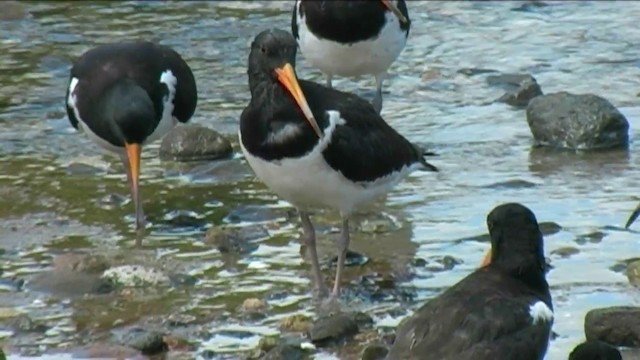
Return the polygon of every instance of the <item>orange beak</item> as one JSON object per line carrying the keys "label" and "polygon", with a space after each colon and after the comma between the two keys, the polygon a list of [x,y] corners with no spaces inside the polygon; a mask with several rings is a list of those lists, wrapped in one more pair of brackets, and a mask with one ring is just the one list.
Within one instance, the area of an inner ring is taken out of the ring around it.
{"label": "orange beak", "polygon": [[487,266],[491,263],[492,252],[490,248],[486,253],[480,266],[480,268]]}
{"label": "orange beak", "polygon": [[384,6],[392,12],[398,18],[400,22],[405,24],[408,23],[408,19],[401,13],[397,6],[394,5],[391,0],[381,0]]}
{"label": "orange beak", "polygon": [[131,179],[131,192],[134,203],[136,214],[136,229],[142,227],[144,223],[141,200],[140,199],[139,184],[140,164],[141,148],[141,144],[131,143],[132,144],[127,143],[125,146],[127,154]]}
{"label": "orange beak", "polygon": [[303,113],[309,123],[319,138],[322,138],[323,135],[316,121],[304,95],[301,89],[293,68],[290,64],[286,63],[283,67],[275,69],[278,80],[291,94]]}

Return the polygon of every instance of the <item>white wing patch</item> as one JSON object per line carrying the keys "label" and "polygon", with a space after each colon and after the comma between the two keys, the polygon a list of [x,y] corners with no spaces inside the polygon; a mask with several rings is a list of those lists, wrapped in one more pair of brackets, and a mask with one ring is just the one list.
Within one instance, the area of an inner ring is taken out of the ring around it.
{"label": "white wing patch", "polygon": [[538,301],[530,306],[529,311],[531,317],[534,325],[539,322],[551,322],[554,317],[553,311],[542,301]]}
{"label": "white wing patch", "polygon": [[157,127],[144,143],[152,142],[161,138],[169,132],[176,125],[177,121],[173,116],[174,104],[174,100],[176,93],[177,83],[177,79],[174,75],[171,70],[166,70],[161,75],[159,81],[167,86],[168,90],[168,94],[163,98],[163,110],[161,119]]}

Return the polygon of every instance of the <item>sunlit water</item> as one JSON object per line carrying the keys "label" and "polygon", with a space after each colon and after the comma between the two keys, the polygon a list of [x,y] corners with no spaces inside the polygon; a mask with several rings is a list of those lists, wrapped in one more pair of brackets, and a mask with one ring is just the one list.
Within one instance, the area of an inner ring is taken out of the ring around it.
{"label": "sunlit water", "polygon": [[[355,233],[352,248],[378,261],[402,268],[413,258],[453,255],[464,262],[450,271],[433,273],[415,268],[416,276],[401,286],[417,289],[417,304],[465,276],[479,264],[488,243],[462,240],[485,233],[485,215],[497,204],[516,200],[532,208],[541,222],[556,222],[563,230],[545,238],[546,251],[554,268],[548,276],[553,292],[556,340],[552,341],[547,359],[564,359],[574,345],[583,340],[583,317],[590,308],[640,302],[625,276],[610,269],[617,262],[637,255],[637,233],[621,228],[639,199],[635,192],[640,165],[634,149],[598,154],[559,153],[531,149],[531,137],[523,111],[492,103],[503,91],[485,84],[485,75],[467,76],[457,72],[463,68],[493,69],[502,72],[527,72],[535,76],[545,93],[565,90],[576,93],[590,92],[606,97],[626,114],[634,138],[639,109],[640,55],[638,50],[640,2],[559,2],[521,12],[522,2],[409,2],[412,24],[409,41],[385,86],[385,119],[412,141],[428,145],[441,155],[432,161],[442,172],[415,174],[387,197],[385,211],[403,227],[385,236]],[[131,204],[108,209],[98,201],[113,192],[128,195],[118,159],[104,154],[68,125],[63,105],[71,60],[97,44],[136,38],[155,40],[175,48],[190,64],[198,81],[199,103],[193,121],[226,133],[236,146],[238,118],[249,97],[245,72],[248,47],[255,34],[268,27],[289,28],[292,2],[168,2],[84,3],[62,2],[24,5],[27,17],[0,21],[0,220],[0,247],[5,249],[2,278],[26,278],[49,269],[53,255],[72,249],[131,252],[133,248]],[[277,320],[293,313],[312,314],[308,268],[300,258],[295,217],[291,222],[290,210],[250,175],[241,156],[215,164],[200,164],[186,171],[157,159],[157,143],[145,149],[142,181],[145,209],[154,225],[141,253],[196,277],[200,282],[188,291],[178,290],[144,297],[144,308],[113,314],[110,299],[62,299],[38,292],[11,293],[0,289],[0,307],[16,307],[54,328],[38,337],[8,339],[14,348],[39,352],[58,345],[71,347],[87,334],[100,338],[120,318],[123,325],[150,322],[170,314],[191,314],[209,319],[203,332],[189,340],[201,342],[194,354],[212,351],[231,354],[254,348],[262,335],[278,334]],[[204,228],[237,221],[242,225],[262,221],[268,232],[255,252],[231,262],[202,241]],[[271,307],[265,320],[245,321],[237,313],[237,307],[248,297],[267,298]],[[175,210],[191,210],[204,219],[201,227],[174,228],[161,222]],[[372,98],[373,79],[337,80],[333,85]],[[326,233],[338,218],[333,214],[319,224],[322,256],[331,256],[332,244]],[[298,74],[322,82],[323,77],[298,57]],[[576,246],[581,252],[566,259],[550,254],[554,248]],[[71,162],[89,163],[95,171],[81,174],[65,171]],[[380,326],[394,326],[401,318],[385,314],[375,317]],[[603,238],[598,242],[579,241],[581,236],[601,231]],[[353,304],[364,310],[393,304]],[[252,217],[246,209],[258,206],[264,212]],[[335,358],[320,353],[318,359]]]}

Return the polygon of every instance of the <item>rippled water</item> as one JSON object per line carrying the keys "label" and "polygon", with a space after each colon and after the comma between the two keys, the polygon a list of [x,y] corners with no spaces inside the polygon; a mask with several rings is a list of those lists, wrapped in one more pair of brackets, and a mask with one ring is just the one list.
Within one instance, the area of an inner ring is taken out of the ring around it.
{"label": "rippled water", "polygon": [[[132,205],[108,206],[103,199],[111,193],[128,194],[118,159],[105,155],[69,127],[63,107],[70,60],[97,44],[135,38],[151,39],[176,48],[190,64],[198,80],[199,104],[193,121],[226,133],[236,146],[237,118],[249,98],[245,69],[248,46],[254,35],[266,27],[289,28],[291,2],[62,2],[13,4],[16,15],[10,17],[8,4],[0,21],[0,232],[1,279],[26,279],[48,270],[55,255],[73,249],[89,249],[93,252],[116,252],[177,269],[196,277],[199,282],[189,290],[179,289],[130,301],[87,297],[66,299],[35,291],[15,293],[0,288],[0,307],[16,307],[53,328],[44,334],[5,339],[15,351],[32,355],[56,346],[72,348],[90,336],[101,340],[114,326],[157,323],[169,314],[190,314],[203,318],[203,331],[187,335],[197,344],[193,354],[205,354],[208,350],[233,354],[255,347],[261,335],[278,333],[277,320],[295,312],[311,314],[309,270],[299,255],[296,221],[289,209],[252,177],[240,155],[222,162],[181,166],[157,160],[157,144],[145,149],[142,179],[145,209],[154,225],[141,250],[133,250]],[[409,42],[386,84],[384,118],[414,142],[428,144],[441,155],[433,161],[442,172],[414,175],[388,196],[385,203],[374,206],[396,220],[400,228],[384,234],[355,233],[352,247],[386,268],[402,271],[412,259],[451,255],[464,262],[450,271],[432,273],[423,268],[411,269],[415,276],[401,286],[417,290],[417,304],[460,279],[478,265],[488,244],[469,239],[485,233],[485,214],[499,203],[516,200],[532,208],[541,222],[555,222],[563,228],[546,239],[546,251],[554,268],[549,274],[556,311],[554,330],[559,336],[552,342],[547,359],[563,359],[583,337],[583,319],[588,308],[640,302],[625,276],[610,269],[617,262],[637,255],[637,232],[623,230],[622,225],[640,198],[635,191],[640,165],[633,144],[629,150],[592,154],[557,153],[531,148],[531,137],[523,111],[492,103],[503,91],[485,84],[485,75],[466,76],[457,71],[464,68],[493,69],[502,72],[528,72],[535,76],[545,93],[564,90],[576,93],[590,92],[606,97],[627,115],[634,138],[639,110],[640,54],[638,49],[640,2],[556,2],[544,7],[527,7],[521,2],[410,2],[413,23]],[[258,223],[268,232],[250,255],[230,260],[202,241],[204,229],[224,224],[251,225]],[[271,307],[265,320],[245,320],[235,310],[248,297],[267,298]],[[321,256],[331,257],[336,214],[325,214],[319,222]],[[372,98],[373,79],[339,80],[334,85]],[[180,210],[195,212],[197,223],[180,227],[168,221]],[[299,57],[299,75],[320,81],[322,77]],[[379,326],[394,326],[402,317],[385,314],[375,317]],[[564,259],[550,252],[569,246],[579,248],[579,253]],[[358,309],[385,308],[393,303],[352,303]],[[88,164],[85,171],[69,170],[72,163]],[[595,233],[600,241],[582,241],[586,235]],[[317,359],[336,358],[322,353]]]}

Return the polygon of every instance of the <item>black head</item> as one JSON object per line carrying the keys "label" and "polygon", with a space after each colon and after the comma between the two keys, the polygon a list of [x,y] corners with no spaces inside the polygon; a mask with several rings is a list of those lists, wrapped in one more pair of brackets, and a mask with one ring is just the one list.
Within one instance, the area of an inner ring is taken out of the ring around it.
{"label": "black head", "polygon": [[605,343],[598,341],[587,341],[576,346],[569,356],[569,360],[623,360],[619,350]]}
{"label": "black head", "polygon": [[254,39],[251,45],[248,68],[249,84],[252,96],[261,96],[258,90],[265,86],[269,87],[274,84],[281,86],[291,95],[318,136],[322,138],[322,133],[314,117],[300,86],[295,70],[295,63],[297,44],[293,36],[288,32],[278,29],[271,29],[260,32]]}
{"label": "black head", "polygon": [[155,128],[156,123],[155,119],[156,113],[152,102],[146,91],[131,80],[124,80],[115,83],[110,88],[106,90],[96,110],[100,112],[100,114],[106,121],[112,133],[117,137],[120,144],[142,144],[151,134]]}
{"label": "black head", "polygon": [[490,266],[498,267],[525,281],[533,281],[544,280],[545,270],[545,262],[543,244],[543,237],[536,218],[532,211],[523,205],[516,203],[506,203],[498,206],[491,211],[487,217],[487,223],[491,239],[491,261]]}

